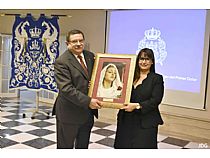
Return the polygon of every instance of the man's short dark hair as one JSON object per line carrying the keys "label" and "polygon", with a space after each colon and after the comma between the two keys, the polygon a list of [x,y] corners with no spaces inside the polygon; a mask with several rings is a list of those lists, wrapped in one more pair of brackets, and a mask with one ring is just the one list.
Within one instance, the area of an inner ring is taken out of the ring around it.
{"label": "man's short dark hair", "polygon": [[83,38],[84,39],[85,39],[84,34],[82,31],[74,29],[75,30],[72,30],[68,32],[66,37],[66,41],[69,42],[69,38],[71,35],[78,34],[82,34]]}

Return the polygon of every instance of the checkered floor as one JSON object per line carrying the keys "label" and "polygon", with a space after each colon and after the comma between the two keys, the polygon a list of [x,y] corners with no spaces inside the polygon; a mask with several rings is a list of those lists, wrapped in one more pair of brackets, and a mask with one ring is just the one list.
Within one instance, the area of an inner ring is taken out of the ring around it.
{"label": "checkered floor", "polygon": [[[31,119],[32,112],[26,112],[30,109],[35,107],[35,104],[33,102],[25,101],[20,101],[16,99],[5,98],[1,98],[0,127],[0,148],[11,149],[56,149],[56,131],[55,118],[50,116],[51,117],[47,119],[43,114],[36,114],[35,118]],[[113,148],[113,146],[115,135],[116,125],[110,124],[103,122],[96,121],[92,130],[89,148],[94,149],[109,149]],[[166,149],[166,148],[175,149],[194,148],[199,148],[199,143],[191,142],[184,140],[168,136],[162,135],[158,135],[158,147]],[[51,112],[51,108],[43,104],[39,104],[39,109],[46,112]],[[22,118],[24,113],[26,114],[26,118]]]}

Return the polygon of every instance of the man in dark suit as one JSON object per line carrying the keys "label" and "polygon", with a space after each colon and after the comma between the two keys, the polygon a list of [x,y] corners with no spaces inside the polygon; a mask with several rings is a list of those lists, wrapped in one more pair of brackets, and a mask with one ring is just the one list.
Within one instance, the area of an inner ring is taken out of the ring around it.
{"label": "man in dark suit", "polygon": [[96,99],[92,99],[87,95],[93,67],[94,63],[94,54],[88,51],[84,50],[84,34],[79,30],[71,30],[67,35],[66,39],[66,43],[68,48],[55,62],[55,79],[58,86],[59,92],[54,106],[55,108],[56,119],[57,137],[57,148],[88,148],[89,141],[91,130],[93,126],[94,120],[94,115],[98,118],[98,113],[97,109],[101,108],[101,103]]}

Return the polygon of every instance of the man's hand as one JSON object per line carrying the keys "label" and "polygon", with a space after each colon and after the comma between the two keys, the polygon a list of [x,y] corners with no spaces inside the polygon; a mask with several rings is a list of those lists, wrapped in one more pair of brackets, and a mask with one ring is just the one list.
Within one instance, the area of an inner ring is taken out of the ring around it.
{"label": "man's hand", "polygon": [[89,105],[90,108],[93,109],[100,109],[101,107],[101,102],[97,99],[91,99],[91,101]]}
{"label": "man's hand", "polygon": [[132,112],[135,108],[136,110],[136,107],[140,104],[136,103],[128,103],[130,104],[125,104],[125,106],[120,109],[123,109],[128,112]]}
{"label": "man's hand", "polygon": [[91,81],[89,81],[88,86],[89,89],[91,85]]}

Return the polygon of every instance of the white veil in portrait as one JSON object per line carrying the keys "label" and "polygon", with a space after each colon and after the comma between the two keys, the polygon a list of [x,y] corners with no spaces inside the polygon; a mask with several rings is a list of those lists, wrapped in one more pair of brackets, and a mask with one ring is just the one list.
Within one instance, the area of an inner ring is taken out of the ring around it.
{"label": "white veil in portrait", "polygon": [[[111,64],[106,65],[102,70],[100,76],[98,89],[97,94],[98,97],[113,98],[119,98],[118,96],[120,95],[122,87],[123,87],[123,85],[121,81],[118,69],[115,64],[109,63]],[[116,70],[116,78],[113,82],[112,87],[108,89],[104,89],[103,84],[103,82],[107,68],[111,66],[114,67]]]}

